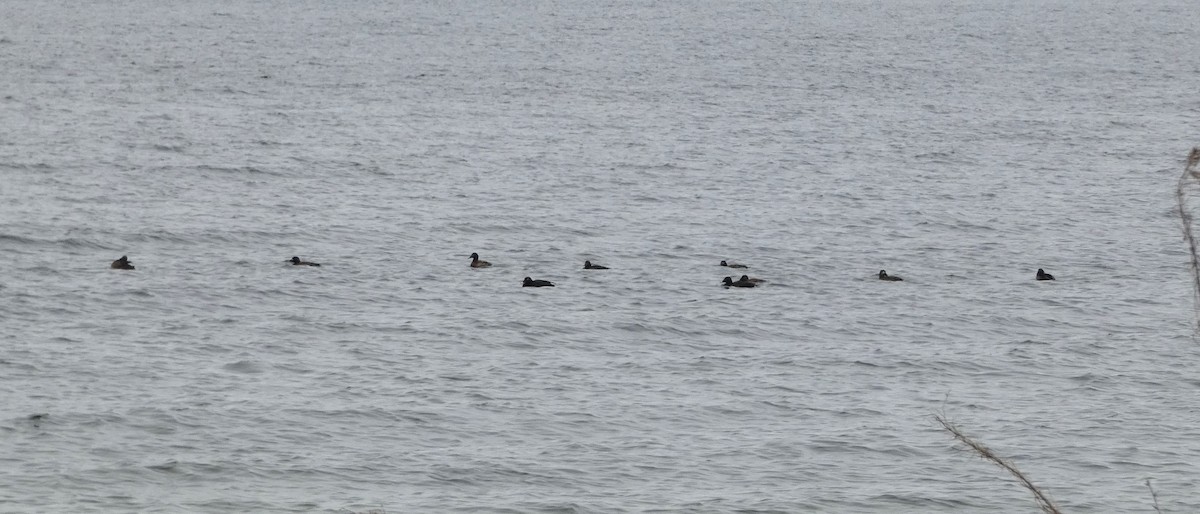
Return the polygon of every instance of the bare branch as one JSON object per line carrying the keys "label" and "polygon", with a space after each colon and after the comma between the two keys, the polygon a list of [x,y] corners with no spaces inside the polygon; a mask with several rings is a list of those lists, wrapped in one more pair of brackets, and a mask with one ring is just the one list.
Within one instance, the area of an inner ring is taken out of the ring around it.
{"label": "bare branch", "polygon": [[1147,478],[1145,482],[1151,493],[1153,501],[1153,505],[1154,509],[1158,514],[1162,514],[1162,510],[1160,508],[1157,494],[1153,487],[1149,478]]}
{"label": "bare branch", "polygon": [[1187,159],[1185,169],[1177,184],[1177,195],[1178,211],[1182,224],[1183,236],[1188,245],[1191,258],[1190,268],[1193,279],[1193,294],[1197,311],[1197,328],[1200,329],[1200,253],[1197,249],[1197,242],[1192,230],[1192,218],[1186,206],[1185,190],[1189,183],[1200,183],[1200,170],[1197,170],[1197,166],[1200,162],[1200,146],[1192,149]]}
{"label": "bare branch", "polygon": [[981,457],[996,464],[1010,473],[1024,487],[1032,493],[1041,511],[1047,514],[1061,514],[1061,512],[1043,491],[1042,491],[1011,463],[994,453],[989,448],[965,435],[958,427],[948,422],[940,415],[934,415],[936,420],[959,441],[966,445]]}

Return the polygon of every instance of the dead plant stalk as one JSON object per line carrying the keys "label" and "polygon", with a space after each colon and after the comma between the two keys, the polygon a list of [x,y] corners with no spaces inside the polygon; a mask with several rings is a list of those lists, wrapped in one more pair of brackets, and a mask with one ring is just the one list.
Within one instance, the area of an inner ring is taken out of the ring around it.
{"label": "dead plant stalk", "polygon": [[959,441],[966,445],[981,457],[994,463],[1004,469],[1017,479],[1020,484],[1032,493],[1041,511],[1047,514],[1061,514],[1060,510],[1054,504],[1047,495],[1034,484],[1019,470],[1011,463],[999,456],[987,447],[964,434],[958,427],[948,422],[940,415],[935,415],[936,420]]}

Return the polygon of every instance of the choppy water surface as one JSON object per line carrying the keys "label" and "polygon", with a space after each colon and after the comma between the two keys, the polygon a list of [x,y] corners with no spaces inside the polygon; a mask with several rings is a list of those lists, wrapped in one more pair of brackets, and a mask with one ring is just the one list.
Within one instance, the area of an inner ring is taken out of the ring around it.
{"label": "choppy water surface", "polygon": [[[1200,36],[1191,2],[863,2],[160,2],[119,0],[98,3],[18,2],[0,5],[0,247],[7,269],[0,286],[0,512],[767,512],[1032,512],[1033,501],[998,469],[959,448],[930,416],[941,411],[1026,471],[1070,512],[1151,511],[1150,477],[1165,511],[1200,510],[1200,381],[1187,262],[1173,209],[1173,184],[1200,131]],[[723,290],[721,259],[747,263],[765,287]],[[557,288],[522,289],[523,276],[553,280]],[[131,273],[107,269],[123,253],[139,267]],[[284,265],[293,254],[325,264],[318,269]],[[496,264],[491,269],[468,269],[471,251]],[[907,280],[891,284],[874,279],[881,267]],[[585,258],[614,269],[584,273]],[[1059,280],[1034,282],[1039,266]]]}

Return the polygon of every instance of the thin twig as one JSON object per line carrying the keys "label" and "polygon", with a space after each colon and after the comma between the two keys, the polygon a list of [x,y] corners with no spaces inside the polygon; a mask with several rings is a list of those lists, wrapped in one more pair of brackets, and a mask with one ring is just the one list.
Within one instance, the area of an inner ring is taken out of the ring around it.
{"label": "thin twig", "polygon": [[1061,512],[1043,491],[1042,491],[1010,462],[994,453],[989,448],[965,435],[958,427],[948,422],[940,415],[935,415],[936,420],[959,441],[966,445],[981,457],[996,464],[1010,473],[1024,487],[1032,493],[1041,511],[1047,514],[1061,514]]}
{"label": "thin twig", "polygon": [[1197,170],[1197,166],[1200,162],[1200,146],[1192,149],[1187,159],[1185,169],[1177,184],[1177,192],[1178,213],[1181,219],[1184,239],[1188,243],[1191,260],[1190,268],[1193,279],[1193,294],[1195,302],[1197,329],[1200,330],[1200,253],[1197,249],[1197,242],[1192,231],[1192,218],[1186,207],[1185,189],[1189,182],[1195,182],[1200,181],[1200,171]]}
{"label": "thin twig", "polygon": [[1149,478],[1147,478],[1145,482],[1151,493],[1153,501],[1153,505],[1154,509],[1157,513],[1161,514],[1162,512],[1159,505],[1158,498],[1157,494],[1153,487]]}

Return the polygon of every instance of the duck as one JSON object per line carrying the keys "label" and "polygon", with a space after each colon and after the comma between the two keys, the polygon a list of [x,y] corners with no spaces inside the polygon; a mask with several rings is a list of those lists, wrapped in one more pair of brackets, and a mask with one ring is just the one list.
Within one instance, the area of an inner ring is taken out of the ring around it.
{"label": "duck", "polygon": [[728,261],[723,260],[720,262],[720,266],[734,268],[744,269],[748,269],[748,266],[741,264],[730,264],[726,262]]}
{"label": "duck", "polygon": [[1036,280],[1040,281],[1047,280],[1055,280],[1052,274],[1045,273],[1043,269],[1039,268],[1036,274]]}
{"label": "duck", "polygon": [[473,253],[469,256],[472,260],[470,267],[475,268],[481,268],[490,267],[491,263],[487,261],[480,260],[477,253]]}
{"label": "duck", "polygon": [[607,267],[598,265],[594,265],[589,261],[585,261],[584,268],[582,269],[588,269],[605,270],[610,269]]}
{"label": "duck", "polygon": [[731,287],[745,287],[749,288],[756,287],[756,283],[752,282],[748,280],[743,280],[733,281],[732,277],[726,276],[722,283],[726,288]]}
{"label": "duck", "polygon": [[522,287],[556,287],[552,282],[544,280],[534,280],[530,277],[525,277],[523,281]]}
{"label": "duck", "polygon": [[288,262],[295,266],[309,266],[320,267],[322,264],[312,262],[304,261],[297,256],[293,256]]}
{"label": "duck", "polygon": [[747,275],[742,275],[738,281],[739,282],[747,282],[752,283],[757,285],[766,281],[759,278],[752,278]]}
{"label": "duck", "polygon": [[123,255],[120,258],[113,261],[110,266],[112,269],[133,270],[135,269],[134,265],[128,260],[128,257]]}
{"label": "duck", "polygon": [[903,281],[902,277],[896,276],[891,276],[887,274],[885,270],[880,270],[878,276],[880,280],[889,281]]}

